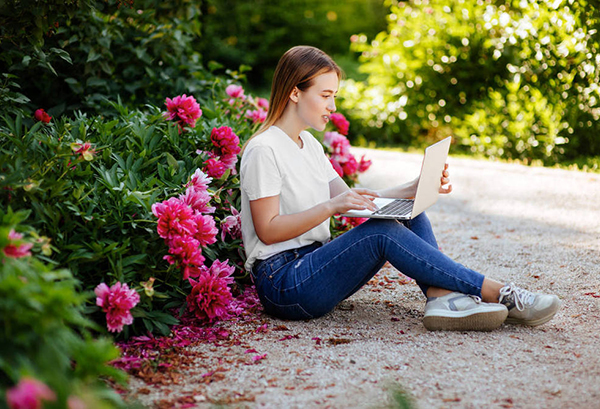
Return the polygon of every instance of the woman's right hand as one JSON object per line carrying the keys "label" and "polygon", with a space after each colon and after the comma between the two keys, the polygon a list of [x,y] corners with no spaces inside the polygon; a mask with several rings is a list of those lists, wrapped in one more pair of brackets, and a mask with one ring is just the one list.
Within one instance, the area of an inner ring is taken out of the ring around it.
{"label": "woman's right hand", "polygon": [[331,205],[333,214],[338,214],[345,213],[350,210],[363,210],[368,209],[372,211],[376,211],[377,207],[373,202],[374,198],[379,197],[379,194],[373,190],[361,188],[353,188],[342,193],[329,200]]}

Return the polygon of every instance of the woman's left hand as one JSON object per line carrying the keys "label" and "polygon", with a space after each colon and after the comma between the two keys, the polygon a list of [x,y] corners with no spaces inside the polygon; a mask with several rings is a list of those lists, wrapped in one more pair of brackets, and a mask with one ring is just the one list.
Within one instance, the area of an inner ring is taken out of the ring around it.
{"label": "woman's left hand", "polygon": [[439,189],[439,193],[442,194],[447,194],[451,192],[452,190],[452,186],[450,183],[448,168],[448,164],[446,163],[442,172],[441,181],[441,185]]}

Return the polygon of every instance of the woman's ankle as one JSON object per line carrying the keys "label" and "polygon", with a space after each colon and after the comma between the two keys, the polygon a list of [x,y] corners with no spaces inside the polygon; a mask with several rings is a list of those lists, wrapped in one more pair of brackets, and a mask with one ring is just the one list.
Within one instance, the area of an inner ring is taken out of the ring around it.
{"label": "woman's ankle", "polygon": [[505,285],[501,283],[492,279],[484,278],[481,291],[481,297],[484,302],[491,303],[499,303],[499,294],[500,296],[499,290]]}
{"label": "woman's ankle", "polygon": [[428,298],[433,297],[440,297],[448,294],[452,292],[452,291],[445,289],[437,287],[429,287],[427,290],[427,294],[426,294]]}

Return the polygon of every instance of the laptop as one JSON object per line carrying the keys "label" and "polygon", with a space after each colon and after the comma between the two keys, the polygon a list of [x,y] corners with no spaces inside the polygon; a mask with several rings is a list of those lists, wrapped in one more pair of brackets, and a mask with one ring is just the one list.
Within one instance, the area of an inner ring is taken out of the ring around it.
{"label": "laptop", "polygon": [[351,210],[341,216],[353,217],[391,219],[408,220],[413,219],[435,203],[439,195],[440,181],[447,158],[452,137],[448,137],[426,148],[418,181],[417,190],[414,199],[376,198],[373,201],[378,208],[378,211],[364,210]]}

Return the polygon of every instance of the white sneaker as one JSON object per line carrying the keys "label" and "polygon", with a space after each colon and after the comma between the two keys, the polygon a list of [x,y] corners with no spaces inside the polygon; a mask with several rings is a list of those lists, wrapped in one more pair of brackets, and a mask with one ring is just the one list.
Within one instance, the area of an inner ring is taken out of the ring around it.
{"label": "white sneaker", "polygon": [[479,297],[455,292],[439,297],[430,297],[426,303],[423,322],[424,326],[429,330],[480,331],[490,331],[499,327],[505,320],[508,314],[508,310],[504,305],[497,303],[483,303]]}
{"label": "white sneaker", "polygon": [[552,319],[560,307],[560,300],[556,295],[552,295],[533,293],[510,283],[500,289],[499,302],[505,305],[508,309],[509,313],[505,323],[510,324],[518,324],[522,325],[535,326],[543,324]]}

